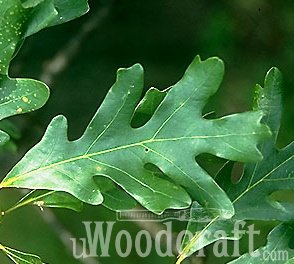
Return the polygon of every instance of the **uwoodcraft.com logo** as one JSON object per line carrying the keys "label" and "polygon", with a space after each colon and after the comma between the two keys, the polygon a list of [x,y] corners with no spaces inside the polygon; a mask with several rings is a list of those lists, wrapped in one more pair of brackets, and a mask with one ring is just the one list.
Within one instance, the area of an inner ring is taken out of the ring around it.
{"label": "uwoodcraft.com logo", "polygon": [[[245,221],[239,221],[231,222],[232,228],[231,232],[224,230],[211,230],[207,228],[201,231],[201,235],[198,233],[193,233],[189,230],[183,230],[179,232],[174,232],[173,226],[176,221],[186,221],[191,220],[190,210],[182,210],[171,212],[167,212],[160,215],[155,215],[145,210],[131,210],[117,213],[117,217],[116,221],[86,221],[82,222],[85,233],[84,237],[76,238],[70,238],[74,258],[81,259],[110,257],[114,247],[116,255],[122,258],[126,258],[135,252],[140,257],[145,258],[155,251],[159,257],[177,257],[183,250],[182,240],[188,241],[195,240],[196,236],[198,245],[208,245],[207,241],[215,242],[212,245],[212,252],[215,257],[239,257],[242,255],[240,251],[240,238],[246,234],[248,243],[248,253],[252,257],[266,262],[285,261],[289,259],[288,252],[283,250],[276,250],[270,251],[264,250],[260,251],[255,249],[255,238],[260,235],[260,231],[255,229],[255,224],[248,225]],[[117,224],[123,221],[129,222],[131,221],[136,222],[142,229],[135,234],[127,230],[115,228]],[[204,226],[213,220],[208,217],[204,214],[192,220]],[[198,257],[205,257],[205,252],[202,246],[194,255]],[[230,244],[228,240],[233,240]]]}

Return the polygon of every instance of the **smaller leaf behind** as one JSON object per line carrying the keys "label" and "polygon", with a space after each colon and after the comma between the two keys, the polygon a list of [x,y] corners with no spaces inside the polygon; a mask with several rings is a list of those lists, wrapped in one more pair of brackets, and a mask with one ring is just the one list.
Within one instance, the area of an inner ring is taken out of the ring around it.
{"label": "smaller leaf behind", "polygon": [[[232,201],[235,208],[235,215],[231,220],[261,220],[270,221],[274,220],[287,221],[292,221],[294,218],[294,204],[289,202],[275,201],[270,197],[273,192],[280,190],[294,190],[294,165],[293,161],[294,147],[293,143],[281,150],[276,150],[275,143],[280,125],[281,115],[281,74],[277,68],[271,68],[266,75],[264,89],[259,85],[256,86],[254,105],[254,110],[262,110],[265,114],[262,121],[270,127],[273,132],[272,137],[260,144],[260,149],[264,157],[261,161],[253,163],[245,163],[244,172],[242,177],[236,184],[231,181],[232,162],[227,163],[219,173],[215,179],[219,186],[226,191]],[[216,240],[208,240],[203,237],[205,234],[204,230],[210,232],[223,228],[224,222],[219,218],[213,219],[206,224],[201,224],[190,221],[187,229],[195,234],[194,238],[190,241],[187,237],[183,240],[181,258],[185,258],[201,248],[214,242]],[[228,235],[225,239],[235,239],[231,236],[234,225],[231,225],[231,231],[229,231],[230,227],[229,221],[225,229]]]}
{"label": "smaller leaf behind", "polygon": [[50,22],[49,26],[53,26],[67,22],[83,15],[89,11],[89,9],[88,0],[66,0],[68,1],[60,0],[54,0],[54,6],[58,13],[58,15]]}
{"label": "smaller leaf behind", "polygon": [[261,144],[260,149],[265,159],[256,163],[249,163],[245,164],[243,178],[236,184],[232,183],[227,176],[222,179],[223,183],[217,180],[225,189],[232,200],[236,211],[235,219],[260,220],[269,220],[292,221],[294,218],[294,203],[289,202],[277,201],[272,198],[271,194],[277,191],[290,190],[294,190],[294,164],[293,160],[294,154],[294,146],[293,142],[279,151],[275,145],[280,125],[282,108],[281,103],[281,74],[277,68],[272,68],[266,75],[264,87],[257,85],[256,90],[255,107],[257,107],[265,113],[263,120],[273,131],[273,136]]}
{"label": "smaller leaf behind", "polygon": [[266,263],[273,264],[294,264],[294,250],[289,247],[289,243],[291,238],[293,237],[294,231],[293,227],[289,225],[285,224],[281,224],[277,226],[269,233],[266,246],[258,249],[253,252],[245,254],[237,259],[230,262],[227,264],[249,264],[247,263],[262,264]]}
{"label": "smaller leaf behind", "polygon": [[102,205],[111,210],[119,212],[122,211],[133,209],[137,204],[136,200],[127,193],[119,186],[109,179],[105,177],[95,177],[95,181],[99,187],[104,199],[103,200]]}
{"label": "smaller leaf behind", "polygon": [[146,93],[144,97],[140,102],[136,108],[132,119],[132,123],[131,123],[133,127],[140,127],[147,123],[150,119],[166,95],[166,91],[167,90],[161,91],[155,88],[150,88]]}
{"label": "smaller leaf behind", "polygon": [[0,250],[11,260],[15,263],[18,264],[45,264],[38,256],[22,252],[8,247],[4,246],[0,244]]}
{"label": "smaller leaf behind", "polygon": [[36,205],[40,207],[41,208],[45,207],[60,208],[65,208],[73,210],[79,212],[81,211],[83,207],[83,203],[81,201],[69,194],[64,192],[60,192],[43,190],[33,190],[24,197],[15,205],[4,213],[8,213],[15,210],[16,209],[26,205]]}

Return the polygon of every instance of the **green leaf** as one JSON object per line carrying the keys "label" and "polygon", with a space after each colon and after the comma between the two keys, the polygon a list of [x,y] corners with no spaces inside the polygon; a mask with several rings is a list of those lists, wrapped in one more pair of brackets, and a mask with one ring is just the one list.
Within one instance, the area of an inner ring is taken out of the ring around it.
{"label": "green leaf", "polygon": [[[278,150],[275,145],[280,125],[282,108],[281,103],[281,74],[277,68],[273,68],[266,74],[264,88],[259,85],[256,86],[256,94],[254,100],[254,108],[263,111],[265,115],[262,121],[269,126],[273,132],[272,137],[263,142],[260,147],[264,160],[254,163],[246,163],[244,169],[243,175],[239,182],[233,183],[230,177],[233,163],[228,164],[220,172],[216,178],[217,183],[225,190],[233,202],[235,210],[235,215],[232,220],[265,220],[270,221],[274,220],[285,221],[293,221],[294,217],[294,204],[290,202],[280,201],[274,200],[271,195],[277,191],[294,190],[294,164],[293,160],[294,148],[293,142],[281,150]],[[211,232],[220,228],[223,224],[222,220],[218,218],[212,220],[207,224],[207,228],[196,223],[192,222],[188,224],[188,230],[194,233],[198,241],[194,239],[191,241],[184,240],[182,255],[186,257],[205,246],[213,242],[212,240],[203,242],[201,229],[207,229]],[[233,236],[228,235],[227,239],[233,239]],[[230,230],[227,234],[233,234]]]}
{"label": "green leaf", "polygon": [[[88,5],[86,0],[71,0],[73,1],[51,0],[44,1],[38,0],[2,0],[0,7],[0,26],[1,30],[0,35],[0,120],[12,115],[29,112],[39,108],[44,105],[48,98],[49,94],[48,87],[43,83],[34,80],[26,79],[9,79],[8,73],[10,62],[17,52],[25,38],[33,34],[46,27],[65,22],[75,18],[83,14],[88,11]],[[9,138],[8,134],[0,130],[0,146],[4,144]]]}
{"label": "green leaf", "polygon": [[278,201],[274,200],[270,195],[277,191],[290,190],[294,190],[294,164],[293,160],[294,154],[294,146],[293,142],[281,150],[278,150],[275,145],[280,125],[282,107],[281,104],[281,75],[278,69],[272,68],[268,73],[265,79],[265,88],[257,86],[257,96],[255,100],[255,104],[257,108],[262,110],[265,114],[263,121],[270,127],[273,132],[273,136],[259,147],[264,157],[262,161],[252,164],[245,164],[244,173],[240,182],[234,184],[230,181],[223,179],[223,183],[217,180],[227,191],[228,195],[233,201],[236,212],[235,219],[268,220],[293,221],[294,217],[294,203]]}
{"label": "green leaf", "polygon": [[[0,76],[0,121],[7,117],[28,112],[33,111],[43,106],[47,100],[49,96],[49,89],[45,84],[38,81],[27,79],[11,79],[5,76]],[[0,145],[3,145],[9,138],[8,134],[0,130]]]}
{"label": "green leaf", "polygon": [[229,264],[246,264],[250,263],[259,264],[267,263],[282,264],[289,264],[293,263],[294,259],[294,250],[289,247],[290,240],[293,236],[294,228],[286,224],[280,224],[271,231],[268,236],[268,240],[266,246],[258,249],[253,252],[245,254],[237,259],[233,261],[229,262]]}
{"label": "green leaf", "polygon": [[[0,187],[14,187],[55,190],[68,192],[84,202],[92,204],[100,204],[104,201],[99,186],[94,182],[94,177],[104,177],[109,178],[150,211],[160,213],[169,208],[184,208],[190,205],[191,201],[190,197],[205,207],[216,208],[215,212],[225,218],[230,218],[234,213],[233,206],[225,193],[216,183],[195,161],[195,156],[206,152],[223,158],[241,161],[255,161],[262,158],[256,146],[260,140],[270,134],[268,128],[260,123],[262,112],[258,111],[235,114],[217,119],[209,120],[202,117],[202,110],[210,96],[216,92],[222,80],[224,69],[223,62],[217,58],[211,58],[202,62],[197,56],[180,81],[167,91],[167,93],[148,122],[142,127],[134,128],[130,125],[135,109],[139,101],[143,87],[143,71],[141,66],[137,64],[130,68],[118,70],[117,81],[110,90],[101,106],[80,139],[70,142],[67,138],[67,121],[62,115],[53,119],[40,143],[30,150],[3,180]],[[148,163],[157,166],[164,174],[168,176],[169,180],[157,176],[143,166]]]}
{"label": "green leaf", "polygon": [[[204,208],[197,203],[193,202],[190,211],[189,221],[186,229],[187,231],[182,241],[178,259],[177,264],[181,263],[183,260],[199,250],[212,243],[216,241],[222,239],[238,240],[241,237],[235,237],[233,232],[235,223],[235,221],[231,219],[222,219],[218,216],[214,217],[215,213],[215,208]],[[218,236],[214,236],[215,232],[219,231],[221,229],[226,236],[222,237]],[[191,239],[190,234],[194,234]],[[213,235],[206,235],[211,234]]]}
{"label": "green leaf", "polygon": [[99,186],[99,189],[104,198],[102,204],[107,208],[114,211],[123,211],[133,209],[137,204],[136,200],[129,195],[119,186],[109,179],[104,177],[94,178],[96,184]]}
{"label": "green leaf", "polygon": [[7,257],[17,264],[45,264],[38,256],[26,253],[10,248],[7,247],[0,244],[0,250],[1,250],[5,253]]}
{"label": "green leaf", "polygon": [[0,125],[0,130],[2,130],[8,133],[13,139],[17,139],[17,140],[21,138],[21,132],[19,127],[18,127],[10,121],[8,120],[1,120]]}
{"label": "green leaf", "polygon": [[144,125],[151,118],[155,111],[162,101],[166,95],[166,91],[161,91],[155,88],[150,88],[146,93],[144,97],[140,102],[136,108],[132,120],[132,127],[139,127]]}
{"label": "green leaf", "polygon": [[83,15],[89,11],[88,0],[66,0],[68,1],[60,0],[54,0],[54,5],[55,9],[58,13],[58,14],[55,18],[48,26],[52,26],[67,22]]}
{"label": "green leaf", "polygon": [[0,74],[7,75],[8,73],[8,68],[11,60],[18,49],[24,38],[34,33],[47,26],[54,18],[58,14],[54,8],[52,1],[43,1],[36,6],[32,8],[24,8],[19,0],[2,0],[0,7],[0,18],[1,16],[0,25],[1,30],[0,37]]}
{"label": "green leaf", "polygon": [[19,49],[20,45],[25,38],[49,26],[65,22],[75,18],[83,14],[88,11],[87,1],[83,0],[65,1],[57,0],[35,1],[6,0],[2,0],[0,7],[0,18],[1,16],[0,25],[1,30],[0,37],[0,74],[5,74],[7,76],[9,64],[16,51]]}

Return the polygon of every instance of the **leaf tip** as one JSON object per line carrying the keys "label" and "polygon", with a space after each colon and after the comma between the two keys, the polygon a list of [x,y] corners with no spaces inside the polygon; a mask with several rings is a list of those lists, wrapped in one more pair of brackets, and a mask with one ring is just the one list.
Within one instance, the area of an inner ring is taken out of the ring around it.
{"label": "leaf tip", "polygon": [[266,79],[270,77],[276,77],[274,78],[280,79],[282,78],[282,74],[280,70],[276,67],[271,67],[273,68],[270,68],[266,74]]}
{"label": "leaf tip", "polygon": [[137,73],[142,74],[144,70],[143,69],[142,65],[138,63],[135,64],[130,67],[126,68],[120,68],[117,70],[117,74],[118,76],[122,74],[130,72],[130,73],[135,74]]}
{"label": "leaf tip", "polygon": [[53,118],[48,126],[44,136],[44,138],[51,138],[52,136],[56,137],[67,138],[67,134],[68,124],[66,117],[62,115],[59,115]]}
{"label": "leaf tip", "polygon": [[63,115],[58,115],[54,117],[49,125],[49,126],[52,125],[67,125],[67,118]]}
{"label": "leaf tip", "polygon": [[222,60],[218,57],[216,56],[210,57],[204,60],[201,59],[200,55],[196,55],[193,61],[195,63],[199,63],[212,62],[223,66],[224,68],[224,64],[223,60]]}

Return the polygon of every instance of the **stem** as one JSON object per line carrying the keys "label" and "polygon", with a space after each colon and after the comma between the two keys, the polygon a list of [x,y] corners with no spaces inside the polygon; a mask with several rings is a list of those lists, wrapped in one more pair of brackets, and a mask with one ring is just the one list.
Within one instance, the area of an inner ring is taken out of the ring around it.
{"label": "stem", "polygon": [[12,207],[1,213],[2,215],[3,216],[15,210],[24,206],[32,203],[39,200],[44,197],[48,196],[56,192],[56,191],[47,192],[47,193],[31,198],[32,199],[25,199],[37,190],[34,190],[32,191],[26,195],[18,202]]}

